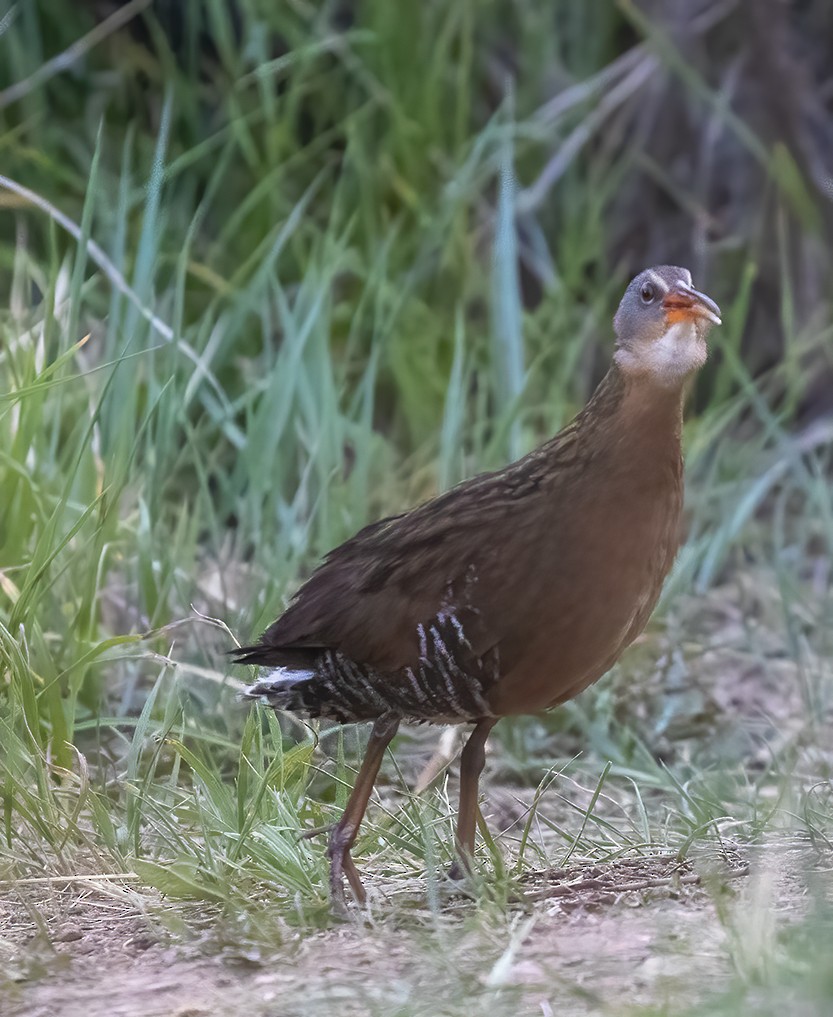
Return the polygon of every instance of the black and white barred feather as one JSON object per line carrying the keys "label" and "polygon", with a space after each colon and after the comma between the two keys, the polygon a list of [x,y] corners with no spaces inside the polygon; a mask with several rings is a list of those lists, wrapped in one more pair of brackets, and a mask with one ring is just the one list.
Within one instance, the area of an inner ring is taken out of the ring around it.
{"label": "black and white barred feather", "polygon": [[459,618],[451,611],[440,611],[432,620],[415,626],[420,653],[415,664],[392,670],[381,670],[352,660],[340,651],[327,648],[318,652],[307,667],[278,666],[267,672],[246,690],[246,697],[264,699],[269,706],[311,718],[324,717],[347,723],[369,720],[385,714],[412,721],[440,723],[474,721],[491,715],[487,694],[499,677],[499,656],[495,647],[481,657],[475,656]]}

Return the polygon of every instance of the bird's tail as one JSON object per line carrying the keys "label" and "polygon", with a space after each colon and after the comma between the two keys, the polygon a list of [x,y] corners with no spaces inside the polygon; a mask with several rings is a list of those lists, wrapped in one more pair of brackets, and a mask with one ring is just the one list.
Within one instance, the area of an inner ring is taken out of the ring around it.
{"label": "bird's tail", "polygon": [[225,651],[235,664],[248,664],[260,666],[266,663],[263,658],[266,654],[268,648],[262,643],[243,646],[237,646]]}
{"label": "bird's tail", "polygon": [[317,705],[314,686],[317,676],[314,671],[307,669],[293,669],[282,667],[277,667],[265,673],[243,692],[243,697],[250,699],[263,699],[273,708],[301,714],[309,714],[314,711]]}

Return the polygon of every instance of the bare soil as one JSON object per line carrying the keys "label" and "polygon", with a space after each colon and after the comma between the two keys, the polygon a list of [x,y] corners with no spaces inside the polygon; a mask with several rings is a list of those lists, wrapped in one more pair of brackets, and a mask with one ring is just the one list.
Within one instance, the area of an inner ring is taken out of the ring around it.
{"label": "bare soil", "polygon": [[[424,887],[376,884],[368,913],[327,931],[294,931],[273,950],[220,947],[212,937],[183,939],[165,930],[163,901],[147,915],[130,906],[130,890],[101,884],[19,887],[0,904],[2,977],[0,981],[0,1013],[5,1017],[217,1017],[245,1012],[248,1017],[300,1017],[307,1014],[420,1014],[465,1013],[467,1000],[496,1014],[573,1014],[618,1013],[617,1006],[653,1002],[684,989],[689,999],[719,986],[730,974],[726,909],[731,909],[741,927],[745,910],[759,908],[762,893],[798,918],[806,906],[806,846],[794,845],[747,858],[736,852],[680,864],[669,856],[600,864],[590,862],[528,875],[523,881],[523,897],[500,920],[473,914],[474,904],[457,898],[440,918],[424,919]],[[410,908],[423,919],[400,921]],[[833,873],[826,869],[821,878],[833,887]]]}

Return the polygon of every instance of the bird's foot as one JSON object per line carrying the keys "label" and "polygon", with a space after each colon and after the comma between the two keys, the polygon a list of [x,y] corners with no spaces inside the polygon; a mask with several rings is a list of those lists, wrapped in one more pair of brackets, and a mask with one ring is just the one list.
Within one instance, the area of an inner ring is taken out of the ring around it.
{"label": "bird's foot", "polygon": [[335,913],[342,916],[348,912],[344,888],[344,878],[346,877],[356,901],[361,905],[366,904],[366,894],[357,869],[350,854],[350,849],[355,838],[355,830],[338,822],[332,829],[327,853],[330,861],[330,873],[329,877],[331,905]]}
{"label": "bird's foot", "polygon": [[461,864],[459,860],[455,860],[449,868],[446,875],[448,880],[452,882],[461,882],[465,877],[467,873]]}
{"label": "bird's foot", "polygon": [[472,873],[471,862],[467,857],[458,855],[447,871],[447,878],[449,881],[459,883],[464,881]]}

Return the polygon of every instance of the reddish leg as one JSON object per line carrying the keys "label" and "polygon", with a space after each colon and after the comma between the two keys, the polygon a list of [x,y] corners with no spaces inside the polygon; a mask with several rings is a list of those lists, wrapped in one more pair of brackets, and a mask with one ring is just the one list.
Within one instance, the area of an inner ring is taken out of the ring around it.
{"label": "reddish leg", "polygon": [[356,899],[361,905],[366,901],[366,895],[350,852],[366,810],[385,751],[397,731],[400,722],[399,718],[392,715],[385,715],[375,721],[360,770],[343,815],[331,831],[328,848],[328,855],[330,862],[330,890],[333,906],[342,912],[346,907],[344,893],[343,877],[347,878]]}
{"label": "reddish leg", "polygon": [[456,842],[457,858],[449,871],[449,878],[454,879],[461,879],[470,868],[475,848],[475,835],[478,806],[479,779],[485,763],[485,744],[492,727],[497,723],[497,718],[484,718],[476,724],[461,754],[459,807],[456,831]]}

